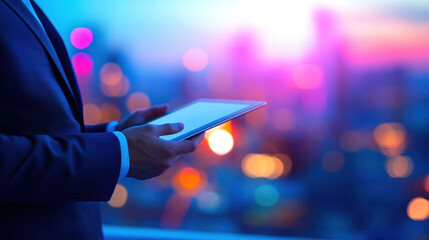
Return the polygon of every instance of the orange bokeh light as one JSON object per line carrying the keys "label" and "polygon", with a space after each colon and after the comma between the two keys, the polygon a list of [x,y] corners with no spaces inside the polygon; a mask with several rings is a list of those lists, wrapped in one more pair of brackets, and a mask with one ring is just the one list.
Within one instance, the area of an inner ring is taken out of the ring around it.
{"label": "orange bokeh light", "polygon": [[101,107],[101,115],[102,115],[100,123],[101,122],[105,122],[116,121],[121,119],[121,113],[119,109],[119,108],[112,104],[103,104]]}
{"label": "orange bokeh light", "polygon": [[108,202],[109,205],[116,208],[119,208],[124,206],[126,202],[128,197],[128,193],[125,187],[121,184],[117,184],[115,188],[111,198]]}
{"label": "orange bokeh light", "polygon": [[114,63],[108,63],[104,65],[103,65],[100,71],[100,75],[101,81],[105,84],[110,86],[117,85],[120,83],[123,76],[122,70],[120,66],[118,64]]}
{"label": "orange bokeh light", "polygon": [[429,218],[429,201],[425,199],[420,197],[415,197],[417,198],[412,199],[408,205],[407,209],[407,213],[410,219],[417,221],[421,221],[425,220]]}
{"label": "orange bokeh light", "polygon": [[195,195],[203,189],[206,185],[207,184],[205,174],[193,168],[189,167],[183,167],[185,168],[180,169],[173,179],[173,185],[176,191],[180,194],[184,196],[193,196]]}
{"label": "orange bokeh light", "polygon": [[[279,177],[283,174],[285,170],[285,164],[281,161],[279,157],[262,154],[249,154],[242,160],[242,170],[245,175],[249,177],[256,178],[262,178],[275,179]],[[290,158],[283,154],[281,157],[288,160],[287,168],[286,169],[289,173],[291,169],[292,164],[291,163]]]}
{"label": "orange bokeh light", "polygon": [[383,154],[387,156],[394,156],[402,154],[405,150],[406,142],[406,134],[405,129],[403,125],[399,123],[385,123],[378,125],[374,132],[374,138],[376,142],[380,148]]}
{"label": "orange bokeh light", "polygon": [[127,102],[127,104],[126,102],[127,107],[130,112],[133,112],[139,109],[142,109],[150,107],[151,103],[150,99],[149,98],[145,93],[141,92],[137,92],[132,94],[128,97]]}
{"label": "orange bokeh light", "polygon": [[96,104],[86,104],[83,106],[84,120],[85,124],[92,125],[99,124],[101,120],[102,116],[100,108],[95,105]]}
{"label": "orange bokeh light", "polygon": [[402,156],[396,156],[388,159],[386,163],[386,170],[390,177],[395,178],[405,178],[409,176],[413,170],[413,164],[412,160],[408,157]]}
{"label": "orange bokeh light", "polygon": [[200,175],[195,169],[187,167],[187,168],[182,169],[182,170],[179,174],[179,179],[178,177],[179,182],[184,188],[188,189],[192,189],[196,188],[199,184],[201,180]]}
{"label": "orange bokeh light", "polygon": [[429,174],[427,174],[423,181],[423,186],[425,190],[425,191],[429,193]]}
{"label": "orange bokeh light", "polygon": [[127,94],[129,90],[130,86],[130,84],[128,78],[123,75],[120,81],[116,83],[112,80],[106,80],[109,84],[104,83],[106,82],[101,81],[101,89],[104,95],[108,96],[109,97],[121,97]]}
{"label": "orange bokeh light", "polygon": [[[289,175],[292,169],[292,161],[290,157],[284,154],[275,154],[275,157],[279,159],[283,166],[283,169],[282,167],[283,172],[281,174],[279,170],[276,171],[278,171],[277,173],[279,177],[281,176],[285,176]],[[278,165],[278,162],[277,163]]]}

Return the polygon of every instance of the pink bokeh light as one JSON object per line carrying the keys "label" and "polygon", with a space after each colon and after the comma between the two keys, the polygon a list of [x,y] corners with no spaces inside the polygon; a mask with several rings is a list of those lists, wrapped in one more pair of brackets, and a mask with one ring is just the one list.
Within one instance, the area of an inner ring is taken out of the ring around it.
{"label": "pink bokeh light", "polygon": [[70,40],[73,46],[79,49],[84,49],[86,48],[92,43],[93,39],[93,34],[91,30],[87,28],[81,27],[75,29],[71,32],[70,39]]}
{"label": "pink bokeh light", "polygon": [[85,53],[76,53],[72,58],[72,62],[75,72],[79,75],[85,75],[91,72],[93,68],[93,60],[91,56],[89,54]]}
{"label": "pink bokeh light", "polygon": [[207,66],[208,62],[208,57],[207,53],[203,50],[198,48],[192,48],[194,49],[189,49],[184,55],[183,59],[183,63],[186,69],[193,72],[197,72],[202,70]]}

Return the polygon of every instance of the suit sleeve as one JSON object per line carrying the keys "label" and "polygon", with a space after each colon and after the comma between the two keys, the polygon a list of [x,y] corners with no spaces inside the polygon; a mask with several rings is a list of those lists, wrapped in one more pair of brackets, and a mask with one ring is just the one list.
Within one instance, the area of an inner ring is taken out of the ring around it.
{"label": "suit sleeve", "polygon": [[87,132],[92,133],[97,133],[106,132],[106,128],[108,123],[102,123],[104,124],[92,125],[85,125],[85,126],[87,130]]}
{"label": "suit sleeve", "polygon": [[121,165],[121,156],[119,142],[116,136],[112,133],[86,133],[82,134],[64,137],[52,137],[45,135],[23,136],[15,136],[0,134],[0,202],[16,203],[21,202],[41,203],[65,201],[106,201],[110,199],[117,182]]}

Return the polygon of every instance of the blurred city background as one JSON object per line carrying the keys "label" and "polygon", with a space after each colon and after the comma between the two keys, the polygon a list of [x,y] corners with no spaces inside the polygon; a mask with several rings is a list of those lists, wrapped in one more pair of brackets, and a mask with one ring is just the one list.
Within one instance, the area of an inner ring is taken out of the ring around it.
{"label": "blurred city background", "polygon": [[103,224],[166,229],[195,230],[199,231],[345,239],[429,239],[429,46],[429,2],[422,0],[356,0],[332,1],[240,0],[183,1],[163,0],[152,1],[134,0],[38,0],[66,42],[82,93],[86,124],[93,124],[120,119],[136,109],[167,103],[174,108],[198,98],[218,98],[268,101],[266,107],[210,131],[195,154],[185,156],[162,176],[146,181],[127,179],[118,184],[111,200],[102,204]]}

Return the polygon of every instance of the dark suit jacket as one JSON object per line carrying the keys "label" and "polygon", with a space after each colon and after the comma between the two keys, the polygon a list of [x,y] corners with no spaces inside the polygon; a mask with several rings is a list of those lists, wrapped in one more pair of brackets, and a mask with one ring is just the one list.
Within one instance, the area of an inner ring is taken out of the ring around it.
{"label": "dark suit jacket", "polygon": [[39,8],[35,6],[36,11],[46,30],[45,32],[35,18],[20,0],[0,0],[0,225],[0,239],[102,239],[99,201],[109,200],[116,184],[120,169],[120,146],[115,134],[102,132],[106,125],[91,127],[84,126],[81,99],[76,79],[64,43],[49,21]]}

